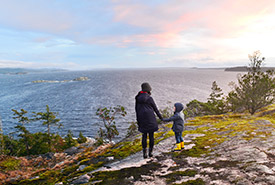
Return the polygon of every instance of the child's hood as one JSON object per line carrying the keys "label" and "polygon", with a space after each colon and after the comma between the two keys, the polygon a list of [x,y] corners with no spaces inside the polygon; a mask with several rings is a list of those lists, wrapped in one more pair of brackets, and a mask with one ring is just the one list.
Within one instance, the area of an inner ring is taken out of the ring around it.
{"label": "child's hood", "polygon": [[179,103],[175,103],[174,105],[176,109],[175,112],[181,112],[182,111],[184,107],[183,104]]}

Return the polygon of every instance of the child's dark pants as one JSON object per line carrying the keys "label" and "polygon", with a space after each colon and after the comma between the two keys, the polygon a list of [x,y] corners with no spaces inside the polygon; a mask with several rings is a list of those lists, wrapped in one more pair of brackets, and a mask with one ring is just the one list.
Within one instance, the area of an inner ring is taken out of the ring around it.
{"label": "child's dark pants", "polygon": [[183,132],[175,132],[176,143],[180,143],[183,142],[182,133]]}

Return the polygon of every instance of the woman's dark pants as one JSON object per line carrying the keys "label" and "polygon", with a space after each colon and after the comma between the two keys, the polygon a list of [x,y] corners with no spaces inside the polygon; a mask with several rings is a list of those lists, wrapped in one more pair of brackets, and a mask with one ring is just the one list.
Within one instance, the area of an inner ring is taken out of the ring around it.
{"label": "woman's dark pants", "polygon": [[152,153],[154,145],[154,132],[150,133],[144,133],[142,135],[142,141],[143,153],[143,157],[146,158],[147,158],[146,147],[147,149],[147,135],[149,134],[149,157],[152,157],[153,156]]}

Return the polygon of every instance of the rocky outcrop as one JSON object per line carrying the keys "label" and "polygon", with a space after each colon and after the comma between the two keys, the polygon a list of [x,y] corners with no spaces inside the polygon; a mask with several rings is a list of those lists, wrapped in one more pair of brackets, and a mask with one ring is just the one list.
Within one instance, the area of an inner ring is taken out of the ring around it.
{"label": "rocky outcrop", "polygon": [[35,80],[37,81],[32,81],[32,83],[60,83],[69,82],[69,80],[60,81],[54,80]]}
{"label": "rocky outcrop", "polygon": [[90,79],[87,77],[79,77],[72,80],[75,81],[85,81]]}
{"label": "rocky outcrop", "polygon": [[[173,149],[174,137],[170,137],[156,145],[154,150],[155,158],[143,159],[141,151],[125,159],[107,165],[95,171],[89,173],[92,182],[94,177],[105,175],[106,178],[101,180],[106,183],[123,183],[143,185],[148,184],[156,185],[173,184],[199,184],[228,185],[232,184],[247,185],[253,184],[266,185],[275,185],[275,121],[273,117],[258,119],[245,116],[239,119],[236,116],[232,121],[230,116],[216,116],[205,117],[195,120],[194,122],[199,121],[200,125],[189,126],[185,133],[184,140],[186,144],[185,149],[180,152],[171,152]],[[117,178],[108,179],[106,176],[117,173]],[[124,170],[127,174],[123,175]]]}
{"label": "rocky outcrop", "polygon": [[[266,140],[254,139],[251,141],[247,141],[242,139],[237,136],[231,140],[224,142],[221,146],[216,146],[210,154],[199,157],[188,157],[183,155],[180,159],[168,153],[172,150],[171,145],[174,139],[173,137],[167,139],[156,146],[155,154],[156,154],[155,158],[148,159],[144,160],[141,153],[138,153],[128,159],[123,160],[117,163],[110,164],[108,169],[105,167],[98,170],[103,171],[121,170],[124,169],[133,170],[133,168],[140,168],[156,162],[160,166],[155,170],[145,174],[131,174],[133,176],[125,177],[125,181],[128,177],[129,184],[143,184],[162,185],[175,183],[176,184],[186,183],[195,184],[214,184],[218,185],[223,184],[244,184],[265,184],[270,185],[275,184],[275,157],[274,148],[275,135]],[[184,136],[185,141],[196,138],[198,136],[193,134]],[[190,150],[195,146],[191,141],[190,144],[186,145],[185,150]],[[95,172],[89,174],[90,176],[97,175]],[[176,154],[180,156],[180,152]]]}
{"label": "rocky outcrop", "polygon": [[[73,154],[78,148],[72,148],[71,156],[64,153],[66,157],[60,162],[47,171],[37,172],[23,182],[32,184],[44,182],[50,184],[123,184],[144,185],[150,184],[154,185],[177,184],[196,184],[200,185],[204,184],[223,185],[237,184],[242,185],[275,185],[275,116],[274,111],[266,110],[270,114],[264,114],[260,112],[253,116],[242,114],[231,114],[199,117],[188,120],[186,124],[184,134],[185,148],[179,152],[173,152],[175,141],[174,135],[171,131],[171,124],[161,125],[159,131],[155,133],[155,137],[154,158],[143,159],[141,150],[140,135],[133,136],[114,145],[105,145],[92,149],[86,148],[82,151],[78,150],[79,154]],[[70,157],[70,162],[65,159]],[[50,158],[54,158],[51,153]]]}

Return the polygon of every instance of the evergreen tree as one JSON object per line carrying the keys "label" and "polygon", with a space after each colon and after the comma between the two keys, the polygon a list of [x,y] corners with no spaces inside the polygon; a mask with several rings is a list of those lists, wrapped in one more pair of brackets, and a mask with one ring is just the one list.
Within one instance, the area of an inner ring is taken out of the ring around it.
{"label": "evergreen tree", "polygon": [[[32,140],[30,132],[29,132],[25,126],[25,124],[30,122],[30,119],[26,116],[25,115],[29,112],[23,109],[22,109],[19,111],[13,109],[11,110],[15,113],[12,115],[14,115],[13,119],[18,119],[19,124],[16,126],[15,127],[19,132],[20,133],[19,136],[20,137],[22,138],[23,142],[25,145],[26,155],[28,155],[30,154],[31,142]],[[23,151],[22,153],[24,153]]]}
{"label": "evergreen tree", "polygon": [[46,105],[46,112],[40,112],[36,113],[36,120],[43,120],[43,121],[42,125],[46,125],[47,126],[48,142],[49,149],[51,152],[51,137],[50,126],[54,125],[59,127],[59,128],[63,125],[58,122],[61,120],[55,117],[59,114],[55,112],[51,112],[48,105]]}
{"label": "evergreen tree", "polygon": [[87,142],[87,138],[83,136],[82,132],[80,130],[79,135],[79,136],[77,140],[77,141],[79,144]]}
{"label": "evergreen tree", "polygon": [[222,90],[219,86],[218,86],[216,81],[213,81],[211,89],[212,91],[209,98],[208,99],[207,106],[209,110],[209,113],[214,114],[221,114],[225,112],[225,104],[223,95]]}
{"label": "evergreen tree", "polygon": [[252,115],[259,109],[274,102],[275,88],[275,81],[274,74],[275,76],[274,70],[262,71],[261,67],[264,62],[265,58],[260,56],[262,55],[258,50],[251,55],[249,55],[250,64],[248,69],[249,69],[248,73],[243,75],[238,78],[238,85],[234,84],[233,89],[229,94],[227,98],[228,104],[229,102],[230,107],[237,111],[248,110],[251,115]]}
{"label": "evergreen tree", "polygon": [[66,144],[65,148],[69,148],[77,145],[77,139],[76,141],[73,137],[73,135],[71,131],[72,130],[69,130],[66,137],[64,139]]}

